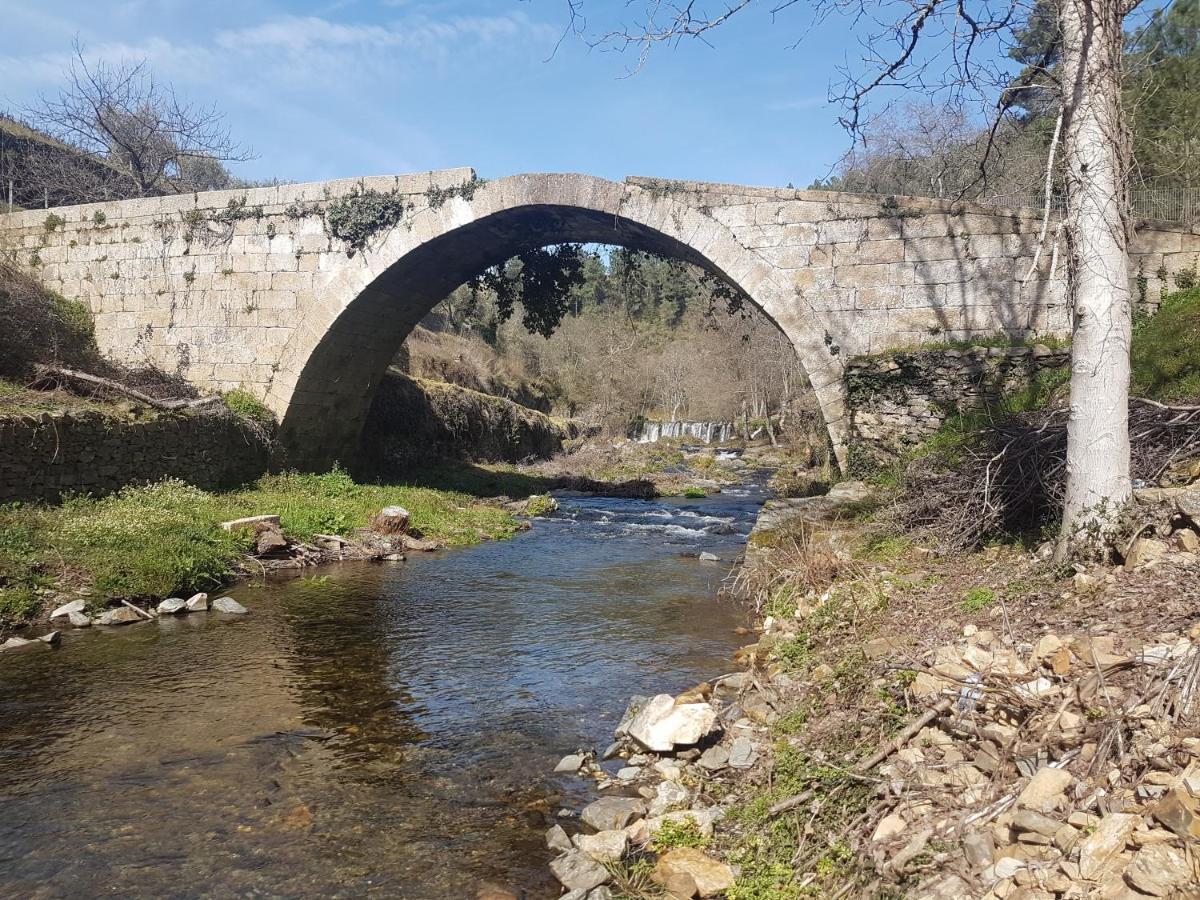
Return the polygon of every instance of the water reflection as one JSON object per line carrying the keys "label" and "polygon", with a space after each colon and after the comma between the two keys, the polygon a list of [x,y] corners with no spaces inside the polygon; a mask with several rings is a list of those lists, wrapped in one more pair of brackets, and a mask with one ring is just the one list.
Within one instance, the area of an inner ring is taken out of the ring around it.
{"label": "water reflection", "polygon": [[0,894],[16,897],[123,896],[396,896],[419,899],[470,897],[481,878],[522,886],[534,897],[558,895],[547,877],[541,835],[550,814],[584,787],[546,775],[559,755],[605,742],[628,694],[686,687],[723,670],[735,640],[738,610],[712,601],[726,568],[680,555],[707,550],[732,558],[761,499],[752,491],[697,502],[663,503],[575,498],[564,502],[564,515],[508,542],[416,559],[405,565],[347,565],[326,571],[328,578],[298,578],[233,592],[253,613],[248,617],[192,616],[111,630],[67,633],[61,650],[5,655],[0,669]]}

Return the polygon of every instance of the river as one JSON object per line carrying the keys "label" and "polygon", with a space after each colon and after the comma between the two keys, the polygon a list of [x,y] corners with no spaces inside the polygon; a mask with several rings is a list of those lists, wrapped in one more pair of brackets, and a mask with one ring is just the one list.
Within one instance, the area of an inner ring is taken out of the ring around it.
{"label": "river", "polygon": [[[484,881],[527,891],[530,898],[557,897],[542,836],[560,807],[575,808],[589,796],[586,782],[550,773],[560,756],[578,749],[605,746],[630,694],[681,690],[726,671],[745,615],[732,604],[715,599],[722,578],[743,544],[763,495],[749,485],[704,500],[650,501],[563,497],[560,513],[512,540],[451,552],[413,556],[404,564],[343,564],[228,591],[252,611],[249,616],[193,615],[115,629],[95,628],[65,633],[60,650],[7,653],[0,663],[0,891],[6,897],[259,897],[370,896],[438,900],[471,898]],[[721,564],[696,559],[702,549],[721,556]]]}

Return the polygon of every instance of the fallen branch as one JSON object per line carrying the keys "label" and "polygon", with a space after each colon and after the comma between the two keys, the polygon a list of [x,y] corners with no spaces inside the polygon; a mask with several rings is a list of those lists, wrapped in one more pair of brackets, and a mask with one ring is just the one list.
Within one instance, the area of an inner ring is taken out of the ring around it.
{"label": "fallen branch", "polygon": [[217,404],[223,401],[219,396],[190,399],[161,400],[112,380],[74,370],[58,367],[42,366],[38,368],[39,375],[57,377],[101,387],[124,395],[158,409],[169,411],[200,408]]}
{"label": "fallen branch", "polygon": [[862,761],[856,765],[854,771],[858,773],[865,773],[901,748],[918,732],[940,716],[949,711],[955,699],[947,697],[941,701],[904,729],[890,742],[870,757]]}
{"label": "fallen branch", "polygon": [[120,602],[125,606],[131,609],[141,616],[150,621],[153,621],[155,617],[146,611],[126,600],[122,599]]}

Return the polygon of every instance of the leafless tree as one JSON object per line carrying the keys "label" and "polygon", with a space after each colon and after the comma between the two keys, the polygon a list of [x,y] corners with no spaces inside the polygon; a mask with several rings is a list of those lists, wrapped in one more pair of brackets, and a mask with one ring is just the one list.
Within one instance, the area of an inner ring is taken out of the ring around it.
{"label": "leafless tree", "polygon": [[[1065,184],[1064,232],[1067,248],[1069,298],[1073,312],[1071,415],[1068,431],[1068,477],[1059,556],[1076,549],[1094,550],[1103,545],[1131,494],[1128,412],[1131,312],[1128,263],[1130,142],[1121,103],[1123,22],[1141,0],[1059,0],[1039,11],[1031,0],[785,0],[727,0],[710,13],[702,3],[644,0],[638,26],[597,32],[592,42],[637,51],[635,69],[643,65],[654,46],[706,39],[723,24],[751,9],[768,10],[774,18],[789,10],[809,10],[815,23],[837,15],[848,20],[862,47],[861,65],[843,70],[830,93],[844,110],[840,120],[857,144],[871,123],[909,90],[939,97],[950,109],[977,105],[991,111],[991,136],[997,135],[1022,90],[1035,86],[1057,89],[1062,118],[1048,165],[1056,165],[1060,154]],[[1014,81],[1006,51],[1016,45],[1016,32],[1036,13],[1048,9],[1057,17],[1056,33],[1040,58]],[[585,0],[568,0],[571,31],[591,36],[583,16]],[[979,175],[983,178],[994,141],[990,139],[980,160]]]}
{"label": "leafless tree", "polygon": [[112,64],[102,60],[89,64],[81,44],[74,44],[74,57],[66,73],[66,85],[55,97],[42,97],[39,103],[23,111],[31,122],[57,139],[102,159],[129,176],[141,196],[213,187],[216,169],[228,177],[221,163],[251,159],[246,150],[231,139],[222,115],[213,107],[201,107],[180,99],[170,85],[157,82],[145,60]]}

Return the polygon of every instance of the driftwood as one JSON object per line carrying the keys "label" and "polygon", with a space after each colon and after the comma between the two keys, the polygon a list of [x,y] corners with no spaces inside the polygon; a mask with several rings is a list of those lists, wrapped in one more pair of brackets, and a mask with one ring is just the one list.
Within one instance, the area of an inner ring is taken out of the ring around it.
{"label": "driftwood", "polygon": [[131,609],[147,620],[153,621],[155,617],[151,614],[126,600],[121,599],[121,603],[125,606]]}
{"label": "driftwood", "polygon": [[56,377],[96,386],[119,393],[155,408],[166,411],[201,408],[214,405],[222,402],[222,398],[214,396],[195,399],[183,399],[161,400],[113,380],[66,368],[47,366],[41,366],[38,370],[39,375]]}

